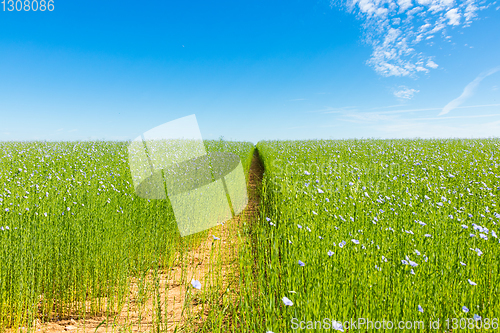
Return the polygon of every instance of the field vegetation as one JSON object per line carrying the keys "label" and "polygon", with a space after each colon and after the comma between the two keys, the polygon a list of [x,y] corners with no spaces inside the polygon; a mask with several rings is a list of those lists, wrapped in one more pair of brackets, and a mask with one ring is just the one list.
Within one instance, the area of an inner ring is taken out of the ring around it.
{"label": "field vegetation", "polygon": [[[0,289],[0,328],[32,326],[35,321],[53,321],[66,318],[90,318],[95,315],[112,317],[123,307],[133,281],[138,281],[139,289],[146,293],[145,278],[175,265],[183,265],[183,253],[197,247],[208,234],[209,230],[185,237],[180,236],[169,200],[146,200],[135,195],[128,163],[127,148],[129,142],[6,142],[0,143]],[[239,155],[247,175],[255,146],[249,142],[204,141],[207,152],[225,151]],[[168,320],[166,312],[157,314],[157,328]]]}
{"label": "field vegetation", "polygon": [[349,323],[358,318],[374,321],[425,323],[424,331],[433,331],[428,326],[431,321],[440,320],[441,329],[498,328],[498,314],[500,310],[500,273],[499,268],[500,242],[498,238],[500,219],[498,200],[500,192],[500,140],[354,140],[332,141],[266,141],[256,144],[265,168],[261,196],[260,220],[253,232],[256,251],[252,254],[259,272],[253,280],[258,290],[249,309],[260,322],[248,321],[249,326],[263,325],[268,331],[283,332],[296,328],[316,327],[315,331],[349,329]]}

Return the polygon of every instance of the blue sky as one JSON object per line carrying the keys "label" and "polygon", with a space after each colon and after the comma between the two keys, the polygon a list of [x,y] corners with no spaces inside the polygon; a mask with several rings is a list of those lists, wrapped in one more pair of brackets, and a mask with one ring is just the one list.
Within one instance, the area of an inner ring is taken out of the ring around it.
{"label": "blue sky", "polygon": [[5,11],[0,7],[0,140],[129,140],[154,127],[187,115],[195,114],[204,139],[220,138],[257,142],[268,139],[297,139],[483,137],[500,136],[500,3],[491,1],[427,0],[262,1],[243,2],[227,1],[148,1],[55,1],[55,11]]}

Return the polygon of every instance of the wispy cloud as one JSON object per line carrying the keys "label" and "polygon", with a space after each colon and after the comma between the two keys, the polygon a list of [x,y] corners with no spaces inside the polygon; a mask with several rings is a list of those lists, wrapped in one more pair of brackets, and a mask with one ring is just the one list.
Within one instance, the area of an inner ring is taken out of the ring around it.
{"label": "wispy cloud", "polygon": [[404,120],[380,126],[375,129],[386,138],[413,138],[417,137],[424,138],[476,138],[499,137],[500,129],[500,120],[491,122],[470,124],[470,123],[457,125],[441,124],[437,124],[433,122],[419,122]]}
{"label": "wispy cloud", "polygon": [[496,114],[477,115],[463,116],[459,116],[443,117],[439,117],[419,118],[411,118],[405,120],[437,120],[452,119],[471,118],[480,118],[496,116],[500,116],[500,113],[496,113]]}
{"label": "wispy cloud", "polygon": [[411,89],[405,86],[401,86],[400,85],[399,90],[395,91],[394,94],[397,98],[404,99],[412,99],[414,95],[414,94],[419,92],[419,90],[413,89]]}
{"label": "wispy cloud", "polygon": [[404,104],[396,104],[398,105],[394,105],[388,106],[378,107],[370,108],[369,110],[381,109],[385,109],[395,107],[404,106]]}
{"label": "wispy cloud", "polygon": [[[361,118],[374,120],[380,115],[394,115],[408,113],[423,112],[441,110],[443,109],[439,107],[429,108],[407,109],[394,110],[370,111],[377,109],[387,109],[392,107],[403,106],[401,105],[395,105],[386,107],[374,108],[366,109],[366,111],[360,111],[353,107],[336,108],[328,107],[324,109],[313,111],[311,112],[320,112],[324,114],[337,114],[346,115],[350,117],[361,119]],[[487,104],[483,105],[460,106],[456,109],[461,109],[478,108],[500,106],[500,104]]]}
{"label": "wispy cloud", "polygon": [[470,97],[474,94],[474,91],[481,81],[488,76],[491,75],[500,70],[500,66],[499,66],[482,73],[466,86],[463,91],[461,95],[447,104],[438,115],[443,115],[448,113],[462,104]]}
{"label": "wispy cloud", "polygon": [[344,107],[339,107],[335,108],[331,107],[326,107],[322,109],[312,111],[308,111],[314,113],[320,112],[323,113],[343,113],[349,111],[353,111],[357,110],[357,107],[353,106],[348,106]]}
{"label": "wispy cloud", "polygon": [[481,7],[481,0],[348,0],[331,0],[331,4],[344,8],[349,12],[357,14],[357,18],[363,21],[364,35],[364,40],[373,50],[370,58],[366,63],[374,68],[376,72],[384,76],[414,76],[418,73],[426,73],[439,66],[433,60],[433,56],[427,56],[416,49],[418,45],[431,39],[438,33],[449,40],[446,31],[447,26],[458,27],[468,27],[477,16],[478,11],[488,8],[491,4]]}

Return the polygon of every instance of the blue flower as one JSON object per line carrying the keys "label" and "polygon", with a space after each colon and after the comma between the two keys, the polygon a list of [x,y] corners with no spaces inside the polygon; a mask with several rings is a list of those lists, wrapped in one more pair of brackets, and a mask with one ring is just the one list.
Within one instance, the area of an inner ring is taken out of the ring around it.
{"label": "blue flower", "polygon": [[462,228],[466,229],[469,227],[466,225],[462,224],[462,226],[461,224]]}
{"label": "blue flower", "polygon": [[417,255],[421,255],[421,253],[416,249],[415,248],[415,252]]}
{"label": "blue flower", "polygon": [[293,302],[289,299],[287,297],[283,297],[282,299],[283,303],[287,306],[292,306],[293,304]]}
{"label": "blue flower", "polygon": [[305,175],[309,175],[311,174],[307,171],[305,171]]}
{"label": "blue flower", "polygon": [[426,237],[432,237],[432,235],[428,234],[423,235]]}
{"label": "blue flower", "polygon": [[266,221],[269,221],[267,222],[271,221],[271,219],[267,217],[266,216]]}
{"label": "blue flower", "polygon": [[468,279],[468,281],[471,285],[475,286],[478,284],[472,281],[473,280]]}
{"label": "blue flower", "polygon": [[482,319],[482,317],[476,314],[475,313],[473,317],[474,319],[474,320],[478,321]]}
{"label": "blue flower", "polygon": [[334,330],[338,330],[339,331],[344,332],[343,327],[341,322],[333,321],[332,322],[332,327]]}
{"label": "blue flower", "polygon": [[343,242],[339,243],[339,247],[342,248],[345,246],[346,242],[345,241],[341,241]]}
{"label": "blue flower", "polygon": [[299,225],[297,225],[300,230],[302,228],[302,226],[298,224]]}
{"label": "blue flower", "polygon": [[324,193],[324,191],[318,188],[318,193],[321,193],[319,194]]}
{"label": "blue flower", "polygon": [[328,254],[330,257],[335,253],[329,250],[328,253]]}
{"label": "blue flower", "polygon": [[353,239],[352,238],[352,242],[356,244],[359,244],[359,240]]}
{"label": "blue flower", "polygon": [[407,265],[408,265],[408,261],[404,260],[401,260],[402,264]]}
{"label": "blue flower", "polygon": [[193,287],[197,289],[201,289],[201,283],[198,281],[194,279],[192,279],[191,283]]}
{"label": "blue flower", "polygon": [[305,266],[305,263],[300,260],[298,260],[298,264],[301,266]]}
{"label": "blue flower", "polygon": [[463,306],[462,309],[465,313],[468,313],[469,311],[469,309],[465,306]]}
{"label": "blue flower", "polygon": [[220,238],[215,236],[214,234],[213,237],[214,240],[219,240]]}
{"label": "blue flower", "polygon": [[424,312],[423,308],[419,305],[418,306],[418,311],[422,313]]}
{"label": "blue flower", "polygon": [[460,263],[462,266],[466,266],[466,264],[465,263],[460,261]]}

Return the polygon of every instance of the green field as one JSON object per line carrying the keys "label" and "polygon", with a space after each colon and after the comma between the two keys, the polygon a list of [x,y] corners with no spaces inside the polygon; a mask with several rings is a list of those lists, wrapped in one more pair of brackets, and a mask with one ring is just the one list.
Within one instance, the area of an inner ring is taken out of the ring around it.
{"label": "green field", "polygon": [[[451,140],[260,141],[256,147],[264,168],[260,197],[259,219],[245,221],[233,236],[239,241],[236,285],[230,292],[237,296],[232,302],[211,302],[227,291],[223,281],[210,290],[210,305],[204,312],[203,323],[185,330],[201,332],[289,332],[302,328],[317,332],[333,330],[332,323],[346,331],[351,322],[363,318],[374,323],[409,323],[419,331],[438,332],[428,326],[440,320],[440,331],[475,330],[479,327],[497,329],[500,315],[500,241],[497,236],[500,231],[500,139]],[[171,266],[180,253],[196,247],[209,231],[181,238],[168,200],[149,200],[136,197],[127,163],[127,142],[85,142],[79,143],[13,142],[0,144],[0,227],[0,328],[28,326],[36,317],[49,322],[76,312],[86,316],[105,312],[111,313],[122,306],[130,287],[130,281]],[[241,158],[247,179],[255,147],[250,143],[219,141],[205,141],[207,151],[231,151]],[[367,325],[359,327],[359,321],[355,331],[366,331]],[[90,309],[81,305],[90,302]]]}
{"label": "green field", "polygon": [[[98,314],[111,314],[122,306],[130,287],[131,279],[141,279],[171,265],[183,252],[197,246],[202,238],[207,236],[208,231],[181,238],[168,200],[155,200],[143,199],[135,195],[128,163],[127,142],[102,142],[5,142],[0,144],[0,214],[0,328],[28,326],[37,318],[43,321],[52,321],[75,315],[88,318]],[[254,149],[252,143],[216,141],[204,141],[207,152],[219,151],[232,152],[240,157],[247,175]]]}
{"label": "green field", "polygon": [[[500,312],[499,229],[500,219],[498,203],[500,192],[500,140],[347,140],[343,141],[276,141],[260,142],[257,146],[265,168],[262,193],[261,221],[255,231],[259,250],[256,260],[261,271],[261,305],[265,319],[265,329],[276,332],[290,331],[302,322],[303,329],[315,321],[332,320],[343,323],[360,318],[373,321],[425,322],[424,331],[430,331],[429,322],[440,319],[441,329],[451,328],[463,318],[462,327],[497,327]],[[294,304],[286,306],[283,297],[287,298]],[[481,321],[474,320],[474,315],[482,317]]]}

